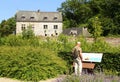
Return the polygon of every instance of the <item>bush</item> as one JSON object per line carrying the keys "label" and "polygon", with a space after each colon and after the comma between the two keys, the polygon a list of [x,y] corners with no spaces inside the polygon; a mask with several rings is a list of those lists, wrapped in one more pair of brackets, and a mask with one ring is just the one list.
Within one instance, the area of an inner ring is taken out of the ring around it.
{"label": "bush", "polygon": [[104,53],[102,61],[99,65],[101,66],[105,74],[118,75],[120,75],[120,62],[119,64],[120,60],[120,53]]}
{"label": "bush", "polygon": [[9,47],[3,46],[1,47],[0,48],[0,76],[5,77],[14,78],[23,80],[32,81],[38,81],[42,79],[45,79],[55,77],[60,74],[64,74],[66,70],[66,62],[62,60],[62,59],[57,56],[57,53],[54,52],[44,48],[44,49],[39,47],[33,48],[28,46],[20,47]]}
{"label": "bush", "polygon": [[23,30],[22,35],[23,38],[26,39],[34,38],[35,36],[35,35],[32,29],[32,26],[28,26],[27,29]]}
{"label": "bush", "polygon": [[19,35],[18,36],[16,35],[9,35],[8,37],[0,38],[0,45],[13,46],[39,46],[39,39],[36,37],[31,38],[27,39],[23,39],[23,37]]}

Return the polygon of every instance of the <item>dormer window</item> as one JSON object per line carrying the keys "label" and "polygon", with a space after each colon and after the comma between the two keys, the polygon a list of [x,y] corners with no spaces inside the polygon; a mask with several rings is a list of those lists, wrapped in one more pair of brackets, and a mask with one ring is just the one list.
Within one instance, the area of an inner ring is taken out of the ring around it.
{"label": "dormer window", "polygon": [[23,20],[26,18],[24,17],[26,16],[22,15],[21,18]]}
{"label": "dormer window", "polygon": [[44,17],[44,20],[48,19],[48,17]]}
{"label": "dormer window", "polygon": [[57,20],[59,18],[55,17],[54,16],[54,20]]}
{"label": "dormer window", "polygon": [[30,17],[30,20],[32,20],[36,17]]}

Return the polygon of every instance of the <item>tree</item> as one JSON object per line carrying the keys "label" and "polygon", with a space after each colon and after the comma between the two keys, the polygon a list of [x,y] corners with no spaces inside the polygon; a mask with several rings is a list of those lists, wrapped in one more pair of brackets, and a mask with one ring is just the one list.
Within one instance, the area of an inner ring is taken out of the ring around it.
{"label": "tree", "polygon": [[36,37],[35,36],[35,35],[32,29],[32,26],[30,25],[26,28],[28,29],[23,30],[22,35],[24,39],[28,39]]}
{"label": "tree", "polygon": [[92,13],[88,3],[87,4],[87,0],[66,0],[66,2],[64,2],[61,4],[61,8],[58,8],[58,11],[62,12],[63,16],[63,21],[64,21],[66,25],[63,25],[67,28],[72,27],[79,27],[80,24],[86,23],[88,19],[92,16]]}
{"label": "tree", "polygon": [[120,2],[119,0],[93,0],[90,2],[90,6],[95,16],[99,14],[99,19],[100,17],[101,24],[103,28],[102,27],[103,31],[103,35],[105,36],[110,35],[108,34],[115,35],[120,34],[120,27],[119,29],[120,25],[120,4],[119,6]]}
{"label": "tree", "polygon": [[[58,12],[59,11],[63,13],[63,24],[64,28],[77,27],[81,27],[81,26],[85,27],[90,23],[87,21],[95,17],[96,16],[98,16],[99,20],[99,22],[101,22],[102,29],[103,31],[102,35],[105,36],[109,35],[110,34],[115,35],[120,34],[120,27],[119,29],[120,25],[120,1],[118,0],[67,0],[61,4],[61,8],[58,8]],[[89,30],[91,29],[92,30],[90,27]]]}
{"label": "tree", "polygon": [[93,35],[95,42],[99,36],[100,37],[102,33],[102,29],[101,22],[100,22],[98,17],[94,17],[90,19],[88,23],[88,26],[90,33]]}
{"label": "tree", "polygon": [[0,25],[0,33],[2,37],[4,36],[8,36],[9,34],[13,34],[14,30],[15,32],[16,22],[14,17],[11,17],[13,18],[9,18],[8,20],[3,20]]}
{"label": "tree", "polygon": [[104,17],[103,17],[100,19],[103,31],[103,34],[101,35],[105,36],[109,35],[113,35],[117,34],[117,27],[114,22],[113,19]]}

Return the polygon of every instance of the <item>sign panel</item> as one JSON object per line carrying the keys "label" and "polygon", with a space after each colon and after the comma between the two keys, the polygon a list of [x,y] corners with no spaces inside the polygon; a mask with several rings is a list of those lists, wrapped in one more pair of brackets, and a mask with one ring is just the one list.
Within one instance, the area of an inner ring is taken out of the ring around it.
{"label": "sign panel", "polygon": [[101,62],[103,54],[104,53],[82,53],[83,59],[83,61],[90,62]]}

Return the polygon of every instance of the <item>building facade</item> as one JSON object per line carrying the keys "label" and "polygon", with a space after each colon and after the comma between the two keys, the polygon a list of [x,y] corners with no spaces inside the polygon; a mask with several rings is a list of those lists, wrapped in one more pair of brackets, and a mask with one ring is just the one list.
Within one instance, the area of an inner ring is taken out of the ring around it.
{"label": "building facade", "polygon": [[24,31],[22,30],[28,29],[28,28],[30,25],[33,31],[36,36],[57,36],[62,33],[62,13],[60,12],[40,12],[39,10],[37,11],[18,11],[16,14],[16,34],[20,34]]}

